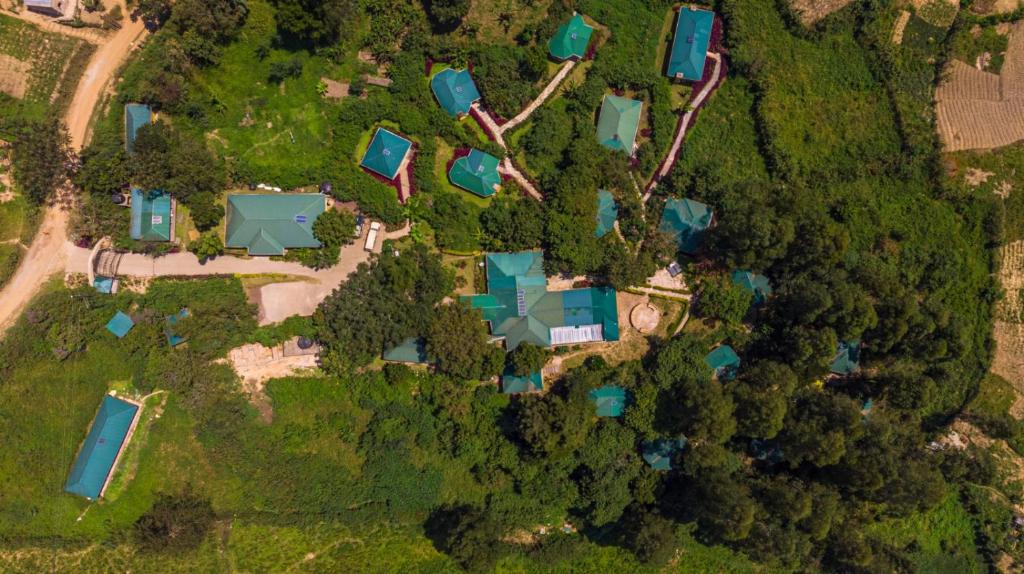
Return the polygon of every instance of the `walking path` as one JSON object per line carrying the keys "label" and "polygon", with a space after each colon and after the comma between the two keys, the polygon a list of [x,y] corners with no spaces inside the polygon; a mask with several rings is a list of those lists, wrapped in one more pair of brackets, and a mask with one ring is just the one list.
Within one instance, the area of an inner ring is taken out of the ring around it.
{"label": "walking path", "polygon": [[556,75],[549,83],[535,100],[528,105],[525,109],[512,119],[498,128],[499,133],[504,133],[524,121],[549,97],[560,84],[576,64],[576,60],[567,60]]}
{"label": "walking path", "polygon": [[[0,336],[11,326],[24,308],[51,276],[64,270],[68,255],[64,248],[67,238],[68,213],[57,203],[47,209],[33,242],[16,272],[0,292]],[[94,53],[78,85],[73,99],[64,119],[67,125],[73,150],[80,150],[87,139],[89,122],[105,88],[145,31],[142,21],[128,22]]]}
{"label": "walking path", "polygon": [[502,136],[502,130],[494,121],[490,114],[479,105],[479,102],[474,102],[471,106],[471,111],[476,113],[471,114],[478,122],[484,124],[482,126],[491,138],[503,148],[507,150],[507,145]]}
{"label": "walking path", "polygon": [[699,111],[707,98],[718,86],[721,75],[722,59],[720,55],[709,51],[707,56],[715,62],[711,77],[696,96],[688,105],[689,109],[681,118],[679,122],[675,139],[665,159],[650,182],[642,199],[645,202],[650,198],[659,181],[670,173],[676,162],[684,139],[694,115]]}
{"label": "walking path", "polygon": [[544,197],[536,188],[514,165],[509,157],[505,157],[499,169],[499,173],[510,175],[526,192],[539,201],[543,201]]}

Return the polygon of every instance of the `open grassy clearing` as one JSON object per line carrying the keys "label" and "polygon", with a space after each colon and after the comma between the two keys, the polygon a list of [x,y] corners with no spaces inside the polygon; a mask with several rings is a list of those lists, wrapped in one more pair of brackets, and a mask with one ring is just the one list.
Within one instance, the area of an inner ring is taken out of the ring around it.
{"label": "open grassy clearing", "polygon": [[965,510],[956,495],[950,494],[943,504],[930,511],[916,514],[908,518],[884,520],[870,527],[872,532],[900,547],[911,547],[914,562],[919,571],[948,574],[978,574],[989,571],[976,551],[974,543],[974,533],[970,515]]}
{"label": "open grassy clearing", "polygon": [[32,24],[0,14],[0,115],[11,117],[42,118],[61,113],[68,104],[77,82],[94,47],[85,41],[58,34],[44,32]]}

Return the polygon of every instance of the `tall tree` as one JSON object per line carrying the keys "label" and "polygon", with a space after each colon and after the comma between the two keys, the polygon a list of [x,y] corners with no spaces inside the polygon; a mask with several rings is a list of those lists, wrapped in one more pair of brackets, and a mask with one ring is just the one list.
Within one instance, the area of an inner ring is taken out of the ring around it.
{"label": "tall tree", "polygon": [[12,171],[15,180],[32,203],[39,205],[52,198],[57,188],[65,183],[71,158],[70,139],[65,126],[58,118],[36,121],[26,121],[15,124],[14,129],[15,137],[13,142]]}
{"label": "tall tree", "polygon": [[434,318],[426,334],[426,349],[429,358],[436,362],[438,370],[455,378],[467,380],[483,380],[499,374],[504,360],[504,351],[499,347],[489,343],[489,334],[481,313],[462,302],[455,302],[437,308]]}

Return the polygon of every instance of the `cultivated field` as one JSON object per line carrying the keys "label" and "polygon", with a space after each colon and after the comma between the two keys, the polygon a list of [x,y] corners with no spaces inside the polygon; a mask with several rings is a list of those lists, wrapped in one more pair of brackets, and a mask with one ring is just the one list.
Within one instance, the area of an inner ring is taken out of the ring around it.
{"label": "cultivated field", "polygon": [[793,10],[799,15],[802,22],[806,25],[810,25],[814,24],[851,3],[851,0],[790,0],[790,4]]}
{"label": "cultivated field", "polygon": [[1001,251],[1001,260],[1000,281],[1005,293],[1004,299],[999,303],[994,324],[994,332],[997,344],[997,349],[991,371],[1010,382],[1018,392],[1024,392],[1024,241],[1017,241],[1007,244]]}
{"label": "cultivated field", "polygon": [[0,92],[19,101],[11,103],[12,111],[7,112],[10,101],[4,102],[4,96],[0,96],[0,110],[13,114],[18,113],[39,117],[45,115],[53,104],[58,111],[69,103],[79,76],[84,68],[84,64],[94,47],[83,40],[46,32],[29,23],[0,14]]}
{"label": "cultivated field", "polygon": [[1011,32],[1002,71],[999,75],[979,70],[962,62],[954,60],[947,69],[946,77],[936,91],[936,114],[940,138],[946,151],[955,151],[973,149],[985,149],[1004,146],[1024,139],[1024,25],[1018,23]]}

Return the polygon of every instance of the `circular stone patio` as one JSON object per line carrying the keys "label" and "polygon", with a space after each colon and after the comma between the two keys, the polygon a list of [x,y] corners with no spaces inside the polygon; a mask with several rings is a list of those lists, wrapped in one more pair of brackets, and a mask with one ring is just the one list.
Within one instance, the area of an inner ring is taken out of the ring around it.
{"label": "circular stone patio", "polygon": [[633,327],[641,333],[646,334],[653,332],[657,327],[660,320],[661,312],[653,305],[648,301],[644,301],[634,306],[630,313],[630,322]]}

